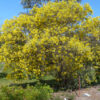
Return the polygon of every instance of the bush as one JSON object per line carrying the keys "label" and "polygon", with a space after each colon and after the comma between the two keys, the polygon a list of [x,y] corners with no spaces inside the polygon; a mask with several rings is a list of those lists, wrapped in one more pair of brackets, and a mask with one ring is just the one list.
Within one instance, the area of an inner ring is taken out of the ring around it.
{"label": "bush", "polygon": [[8,74],[3,72],[1,73],[0,74],[0,78],[5,78],[7,75]]}
{"label": "bush", "polygon": [[6,86],[1,88],[0,95],[0,100],[49,100],[51,96],[51,94],[53,91],[50,87],[45,85],[46,86],[40,86],[38,85],[34,87],[32,86],[27,86],[27,88],[17,87],[13,86],[15,87],[8,87]]}

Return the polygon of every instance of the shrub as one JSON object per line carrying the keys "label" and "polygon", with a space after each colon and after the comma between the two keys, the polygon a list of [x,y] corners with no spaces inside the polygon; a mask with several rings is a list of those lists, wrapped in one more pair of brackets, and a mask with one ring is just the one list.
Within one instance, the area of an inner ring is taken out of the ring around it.
{"label": "shrub", "polygon": [[45,85],[46,86],[39,86],[38,84],[38,88],[36,85],[35,87],[31,86],[27,86],[27,88],[17,87],[13,86],[15,87],[8,87],[6,86],[1,88],[0,95],[0,100],[49,100],[49,99],[51,96],[51,94],[53,91],[50,87]]}
{"label": "shrub", "polygon": [[0,78],[5,78],[7,75],[7,73],[3,72],[0,73]]}

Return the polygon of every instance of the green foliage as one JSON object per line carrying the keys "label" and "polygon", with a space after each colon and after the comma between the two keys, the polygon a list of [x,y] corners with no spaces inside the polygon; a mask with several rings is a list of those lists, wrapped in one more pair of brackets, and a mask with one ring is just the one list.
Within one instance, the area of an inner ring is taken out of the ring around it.
{"label": "green foliage", "polygon": [[0,87],[10,85],[13,81],[14,80],[10,80],[5,78],[0,78]]}
{"label": "green foliage", "polygon": [[26,88],[25,89],[21,87],[8,87],[6,86],[1,88],[0,91],[1,89],[0,94],[0,100],[25,100],[23,99],[28,100],[49,100],[50,96],[51,98],[51,93],[54,91],[48,86],[39,86],[38,84],[38,88],[36,85],[36,87],[32,87],[31,85],[31,87],[29,86]]}
{"label": "green foliage", "polygon": [[[81,88],[87,87],[88,86],[92,84],[92,82],[96,82],[95,83],[97,82],[96,76],[96,72],[95,69],[91,68],[89,68],[86,70],[87,69],[82,69],[82,71],[83,72],[79,73],[80,79]],[[72,81],[73,82],[69,84],[72,86],[69,86],[73,89],[79,88],[79,76],[77,79],[73,79]]]}
{"label": "green foliage", "polygon": [[7,75],[7,73],[0,73],[0,78],[5,78]]}
{"label": "green foliage", "polygon": [[23,5],[23,8],[32,8],[35,2],[36,4],[36,1],[34,0],[21,0],[21,4]]}

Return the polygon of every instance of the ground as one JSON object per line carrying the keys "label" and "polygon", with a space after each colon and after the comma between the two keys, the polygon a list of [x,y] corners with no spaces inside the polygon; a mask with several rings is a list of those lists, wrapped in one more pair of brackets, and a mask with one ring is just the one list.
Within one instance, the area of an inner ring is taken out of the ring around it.
{"label": "ground", "polygon": [[[99,86],[95,86],[90,88],[82,89],[80,91],[80,97],[76,96],[76,100],[100,100],[100,93],[99,88],[100,90],[100,84]],[[84,93],[87,93],[91,95],[90,97],[83,96]],[[77,92],[79,92],[78,90]]]}
{"label": "ground", "polygon": [[[67,95],[71,96],[72,95],[73,96],[74,94],[75,99],[69,99],[72,100],[100,100],[100,85],[96,86],[94,86],[89,88],[81,89],[80,92],[80,96],[78,96],[79,94],[79,90],[75,91],[71,92],[73,91],[60,92],[54,93],[55,98],[56,97],[60,97],[60,99],[58,100],[64,100],[64,98],[67,98]],[[92,96],[88,97],[84,96],[84,93],[87,93],[91,95]]]}

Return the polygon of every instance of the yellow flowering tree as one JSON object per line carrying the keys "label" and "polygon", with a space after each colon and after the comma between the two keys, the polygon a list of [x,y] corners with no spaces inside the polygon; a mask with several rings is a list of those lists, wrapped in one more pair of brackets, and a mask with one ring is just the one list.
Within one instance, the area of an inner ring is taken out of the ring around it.
{"label": "yellow flowering tree", "polygon": [[[5,62],[5,69],[11,68],[11,73],[7,76],[18,79],[20,78],[25,79],[35,77],[37,78],[46,75],[51,74],[55,76],[57,80],[62,80],[66,81],[67,79],[76,78],[77,78],[79,74],[78,73],[90,68],[94,68],[92,63],[95,56],[94,55],[94,50],[92,47],[94,46],[90,39],[94,38],[98,41],[100,34],[99,35],[100,31],[99,25],[100,27],[100,22],[99,18],[92,18],[91,15],[92,15],[92,11],[91,7],[87,4],[83,5],[83,6],[75,0],[71,0],[66,3],[65,1],[59,2],[52,2],[54,3],[49,2],[45,5],[42,6],[44,7],[39,8],[35,6],[33,8],[28,15],[22,14],[18,17],[14,17],[14,18],[10,20],[6,20],[1,29],[2,30],[2,34],[0,37],[1,48],[0,49],[0,60],[1,62]],[[87,81],[90,82],[89,78]]]}

